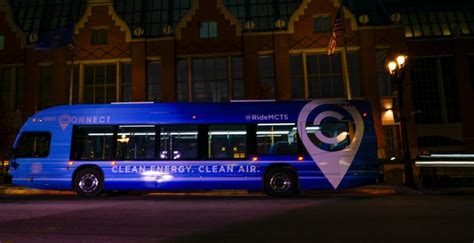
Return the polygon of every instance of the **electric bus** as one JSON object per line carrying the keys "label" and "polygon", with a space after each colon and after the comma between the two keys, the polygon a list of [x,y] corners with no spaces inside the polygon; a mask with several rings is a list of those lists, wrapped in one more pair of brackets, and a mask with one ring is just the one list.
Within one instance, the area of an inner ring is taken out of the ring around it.
{"label": "electric bus", "polygon": [[338,189],[377,183],[378,167],[376,137],[369,103],[363,100],[319,99],[303,101],[248,101],[217,103],[161,103],[145,102],[58,106],[41,111],[29,118],[20,131],[13,145],[11,167],[13,184],[38,189],[73,190],[82,196],[95,197],[104,191],[115,190],[187,191],[196,190],[241,190],[262,191],[269,195],[282,197],[294,195],[301,190]]}

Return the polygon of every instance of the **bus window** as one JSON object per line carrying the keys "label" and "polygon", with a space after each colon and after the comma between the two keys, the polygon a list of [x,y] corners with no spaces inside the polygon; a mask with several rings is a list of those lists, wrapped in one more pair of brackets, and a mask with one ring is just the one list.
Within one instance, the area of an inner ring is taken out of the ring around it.
{"label": "bus window", "polygon": [[116,159],[121,160],[138,160],[155,159],[155,126],[151,125],[123,125],[119,126],[117,136],[117,148]]}
{"label": "bus window", "polygon": [[44,132],[26,132],[22,134],[16,147],[15,154],[16,158],[46,158],[49,154],[50,148],[51,134]]}
{"label": "bus window", "polygon": [[247,134],[245,125],[210,125],[208,133],[208,159],[242,159],[246,157],[246,136]]}
{"label": "bus window", "polygon": [[175,160],[184,159],[197,159],[198,155],[198,126],[162,126],[160,133],[160,159],[171,159]]}
{"label": "bus window", "polygon": [[259,154],[271,154],[290,155],[297,154],[298,150],[297,141],[297,131],[296,127],[294,123],[280,123],[266,124],[262,123],[257,125],[257,129],[256,133],[257,137],[257,150]]}
{"label": "bus window", "polygon": [[114,143],[113,139],[114,131],[114,126],[76,126],[74,131],[73,138],[73,153],[72,160],[113,160],[113,147]]}
{"label": "bus window", "polygon": [[322,149],[328,151],[337,151],[343,149],[350,144],[350,136],[352,128],[350,127],[354,124],[342,121],[340,122],[325,122],[318,125],[309,125],[306,127],[310,140],[316,145]]}

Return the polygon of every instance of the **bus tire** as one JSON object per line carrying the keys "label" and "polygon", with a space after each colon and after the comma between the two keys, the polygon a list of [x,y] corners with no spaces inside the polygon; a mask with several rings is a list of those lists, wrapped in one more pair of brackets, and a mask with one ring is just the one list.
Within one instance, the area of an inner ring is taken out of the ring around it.
{"label": "bus tire", "polygon": [[296,175],[293,170],[285,167],[277,167],[271,169],[265,174],[264,185],[265,193],[270,196],[275,197],[289,197],[295,195],[297,192],[297,180]]}
{"label": "bus tire", "polygon": [[93,168],[86,168],[79,171],[74,178],[74,189],[78,195],[86,197],[96,197],[102,193],[104,186],[104,182],[102,174],[97,170]]}

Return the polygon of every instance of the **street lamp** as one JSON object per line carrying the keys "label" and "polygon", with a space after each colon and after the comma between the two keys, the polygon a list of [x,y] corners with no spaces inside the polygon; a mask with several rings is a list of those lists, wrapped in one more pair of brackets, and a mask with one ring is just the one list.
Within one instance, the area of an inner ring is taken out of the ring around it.
{"label": "street lamp", "polygon": [[404,101],[404,84],[406,69],[406,61],[408,57],[405,55],[399,55],[393,60],[389,60],[387,64],[387,68],[391,78],[394,85],[393,92],[394,100],[398,106],[397,112],[400,119],[401,132],[403,147],[403,155],[405,174],[405,185],[411,187],[415,186],[412,165],[412,161],[410,151],[410,146],[409,144],[407,123],[408,119],[406,113]]}

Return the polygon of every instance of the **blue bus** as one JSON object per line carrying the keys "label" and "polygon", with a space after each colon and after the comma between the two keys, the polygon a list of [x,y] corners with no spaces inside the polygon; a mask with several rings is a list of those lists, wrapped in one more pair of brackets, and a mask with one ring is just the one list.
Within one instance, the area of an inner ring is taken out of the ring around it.
{"label": "blue bus", "polygon": [[345,188],[376,183],[378,167],[376,137],[369,103],[362,100],[321,99],[308,101],[249,101],[218,103],[117,103],[98,105],[74,105],[53,107],[39,112],[28,119],[20,131],[13,146],[11,169],[13,184],[40,189],[73,190],[82,196],[93,197],[106,190],[163,190],[168,191],[187,190],[253,190],[262,191],[272,196],[290,196],[302,190]]}

